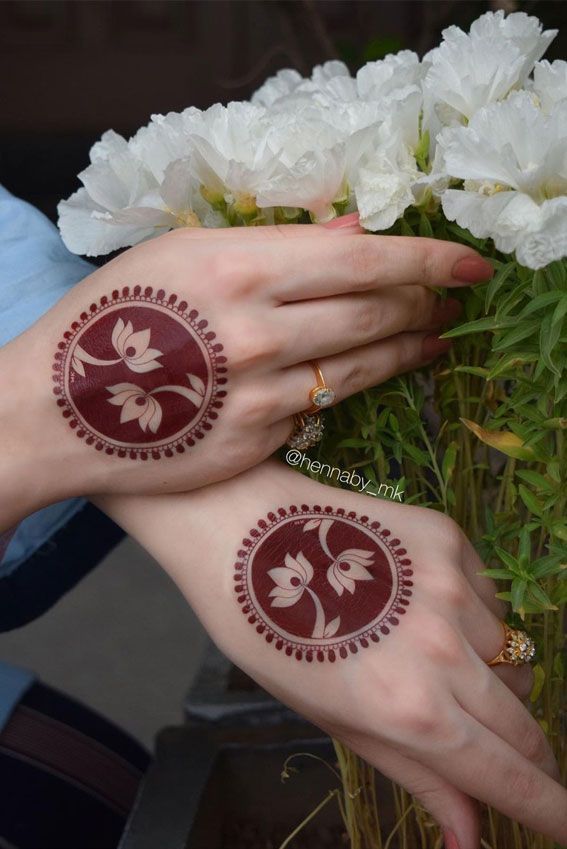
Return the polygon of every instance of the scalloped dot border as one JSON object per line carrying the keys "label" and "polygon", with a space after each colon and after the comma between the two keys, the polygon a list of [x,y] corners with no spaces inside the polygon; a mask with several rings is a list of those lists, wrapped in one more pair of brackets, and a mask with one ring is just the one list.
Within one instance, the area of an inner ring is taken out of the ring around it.
{"label": "scalloped dot border", "polygon": [[[401,541],[394,537],[388,528],[382,528],[380,521],[372,521],[365,515],[358,517],[355,512],[329,506],[323,508],[317,504],[311,507],[302,503],[301,507],[291,504],[288,510],[280,508],[275,512],[269,512],[265,519],[259,519],[256,528],[250,529],[248,537],[243,538],[234,567],[234,591],[242,612],[247,618],[249,623],[256,626],[256,632],[286,656],[310,663],[316,661],[321,663],[327,660],[332,663],[358,653],[359,649],[365,649],[378,642],[400,623],[399,617],[405,615],[413,592],[413,572],[411,559],[407,557],[407,550],[401,546]],[[356,636],[316,649],[300,642],[292,643],[267,624],[251,600],[244,578],[250,551],[266,533],[285,520],[310,516],[316,514],[351,520],[374,532],[392,556],[398,576],[398,590],[387,611],[380,620]]]}
{"label": "scalloped dot border", "polygon": [[[79,439],[84,439],[86,444],[107,455],[125,458],[146,460],[150,458],[158,460],[163,456],[168,457],[178,456],[201,440],[213,426],[212,422],[217,418],[227,393],[224,387],[227,382],[227,358],[221,354],[224,345],[213,341],[217,338],[214,332],[207,330],[208,322],[200,318],[197,310],[189,309],[186,300],[178,301],[178,295],[166,296],[165,290],[159,289],[154,296],[152,287],[137,286],[113,290],[111,297],[102,296],[99,301],[91,304],[89,308],[81,313],[78,321],[74,321],[63,335],[63,340],[58,343],[53,365],[53,391],[63,417]],[[201,418],[180,437],[162,445],[140,447],[132,446],[128,448],[119,446],[95,433],[79,420],[67,398],[64,385],[65,375],[65,365],[69,348],[78,333],[94,316],[117,304],[129,305],[136,302],[162,306],[179,315],[199,337],[206,348],[210,358],[213,381],[213,387],[208,405]]]}

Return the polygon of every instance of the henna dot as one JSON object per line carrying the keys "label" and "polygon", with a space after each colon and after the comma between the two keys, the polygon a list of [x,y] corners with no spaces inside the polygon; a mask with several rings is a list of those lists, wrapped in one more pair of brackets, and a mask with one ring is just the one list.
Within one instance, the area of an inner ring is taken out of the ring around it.
{"label": "henna dot", "polygon": [[341,658],[345,659],[348,655],[348,653],[345,647],[343,646],[344,647],[340,647],[339,652]]}
{"label": "henna dot", "polygon": [[201,431],[196,431],[195,433],[195,437],[198,439],[202,439],[204,437],[204,433]]}
{"label": "henna dot", "polygon": [[295,656],[297,660],[301,660],[303,656],[303,652],[301,650],[297,650],[295,654]]}
{"label": "henna dot", "polygon": [[257,619],[256,615],[253,614],[248,617],[248,622],[252,624],[256,622],[257,620]]}
{"label": "henna dot", "polygon": [[369,647],[369,643],[367,639],[365,638],[361,638],[360,641],[360,645],[364,648],[365,648]]}
{"label": "henna dot", "polygon": [[320,662],[324,662],[325,656],[323,651],[318,651],[317,654],[317,661]]}
{"label": "henna dot", "polygon": [[353,511],[351,511],[348,513],[348,517],[352,519],[355,519],[356,517],[356,513]]}
{"label": "henna dot", "polygon": [[291,656],[293,652],[293,650],[291,646],[286,646],[285,653],[287,656]]}
{"label": "henna dot", "polygon": [[[198,312],[194,309],[190,311],[189,315],[189,319],[193,321],[198,317]],[[186,308],[187,304],[186,303],[184,308]],[[180,305],[180,309],[181,307],[183,305]]]}
{"label": "henna dot", "polygon": [[396,546],[400,544],[400,540],[398,539],[392,539],[390,542],[390,543],[392,546]]}
{"label": "henna dot", "polygon": [[141,294],[141,287],[140,285],[136,285],[133,290],[133,295],[137,297]]}
{"label": "henna dot", "polygon": [[103,296],[100,301],[101,305],[101,306],[105,306],[108,302],[108,300],[107,296]]}
{"label": "henna dot", "polygon": [[[209,414],[209,418],[213,420],[215,420],[218,418],[218,414],[216,412],[212,411]],[[210,426],[207,428],[210,429]]]}
{"label": "henna dot", "polygon": [[298,509],[296,505],[290,505],[289,510],[290,513],[295,514],[298,512]]}
{"label": "henna dot", "polygon": [[67,409],[65,409],[62,414],[64,418],[69,418],[71,415],[71,411]]}
{"label": "henna dot", "polygon": [[255,529],[251,529],[249,532],[250,536],[256,538],[260,536],[259,532]]}
{"label": "henna dot", "polygon": [[60,361],[62,357],[62,354],[60,352],[56,352],[55,356],[55,360]]}
{"label": "henna dot", "polygon": [[156,294],[156,296],[157,300],[162,301],[164,300],[165,296],[165,292],[163,289],[159,289]]}
{"label": "henna dot", "polygon": [[227,378],[223,377],[219,377],[216,382],[220,385],[225,385],[227,382]]}
{"label": "henna dot", "polygon": [[205,421],[202,425],[203,429],[207,431],[209,431],[212,429],[212,425],[210,423],[206,422]]}
{"label": "henna dot", "polygon": [[126,450],[122,449],[119,449],[118,454],[118,456],[122,458],[126,457],[127,453]]}
{"label": "henna dot", "polygon": [[72,335],[69,331],[66,331],[64,334],[64,338],[66,339],[70,339]]}
{"label": "henna dot", "polygon": [[369,520],[369,517],[367,516],[361,516],[360,521],[366,524]]}
{"label": "henna dot", "polygon": [[[88,319],[88,315],[85,311],[80,314],[80,318],[83,322]],[[79,324],[77,322],[73,322],[71,326],[73,330],[77,330],[79,328]]]}
{"label": "henna dot", "polygon": [[244,539],[243,540],[243,545],[250,547],[252,546],[252,542],[248,539],[246,538]]}
{"label": "henna dot", "polygon": [[295,587],[299,586],[301,584],[301,580],[300,579],[296,577],[292,577],[290,580],[290,584]]}
{"label": "henna dot", "polygon": [[173,294],[169,296],[168,303],[171,305],[175,304],[175,303],[177,300],[177,296],[174,294]]}
{"label": "henna dot", "polygon": [[122,291],[122,295],[125,297],[127,297],[129,295],[130,291],[129,287],[123,287]]}
{"label": "henna dot", "polygon": [[404,566],[408,566],[411,565],[412,561],[409,559],[404,559],[400,561],[400,565]]}
{"label": "henna dot", "polygon": [[250,611],[250,607],[251,606],[247,605],[243,607],[242,610],[243,613],[246,614]]}
{"label": "henna dot", "polygon": [[319,505],[314,505],[313,510],[315,512],[321,512],[321,506]]}
{"label": "henna dot", "polygon": [[216,362],[219,364],[223,364],[227,362],[227,358],[224,356],[220,356],[216,358]]}
{"label": "henna dot", "polygon": [[380,641],[380,637],[375,633],[374,632],[370,635],[370,639],[375,643],[377,643]]}
{"label": "henna dot", "polygon": [[99,442],[97,442],[95,446],[95,447],[97,451],[101,451],[102,450],[104,446],[103,443]]}
{"label": "henna dot", "polygon": [[227,393],[226,390],[221,390],[217,392],[217,397],[223,398],[226,397]]}
{"label": "henna dot", "polygon": [[325,509],[325,513],[331,514],[333,511],[331,506],[326,506]]}
{"label": "henna dot", "polygon": [[75,429],[77,427],[78,423],[76,420],[71,420],[69,423],[70,427],[73,429]]}
{"label": "henna dot", "polygon": [[144,461],[146,461],[148,458],[148,454],[145,452],[141,452],[140,454],[140,458]]}
{"label": "henna dot", "polygon": [[407,605],[405,606],[409,605],[409,601],[407,599],[403,598],[402,598],[398,601],[400,601],[400,604]]}
{"label": "henna dot", "polygon": [[413,570],[409,569],[404,569],[401,573],[405,576],[412,576],[413,574]]}
{"label": "henna dot", "polygon": [[285,517],[286,513],[286,511],[282,508],[280,508],[278,509],[278,513],[281,517]]}
{"label": "henna dot", "polygon": [[66,403],[64,399],[58,399],[57,401],[57,405],[60,407],[64,407]]}
{"label": "henna dot", "polygon": [[406,549],[402,548],[401,548],[396,551],[396,552],[397,555],[402,556],[400,555],[404,555],[407,553]]}
{"label": "henna dot", "polygon": [[59,350],[64,350],[66,346],[65,347],[65,343],[61,342],[58,345]]}
{"label": "henna dot", "polygon": [[349,649],[352,654],[356,654],[358,652],[358,648],[354,642],[350,642],[352,643],[349,643]]}
{"label": "henna dot", "polygon": [[269,512],[271,513],[268,513],[267,517],[270,522],[272,522],[276,520],[276,516],[273,512]]}
{"label": "henna dot", "polygon": [[311,663],[313,659],[313,654],[310,650],[306,652],[305,658],[307,662]]}
{"label": "henna dot", "polygon": [[197,326],[199,329],[203,329],[207,327],[208,323],[206,320],[202,320],[198,322]]}
{"label": "henna dot", "polygon": [[[60,395],[61,393],[61,388],[59,387],[55,387],[54,386],[53,391],[55,395]],[[63,404],[59,404],[59,400],[58,403],[61,407],[62,405]]]}
{"label": "henna dot", "polygon": [[349,563],[345,562],[341,562],[339,565],[340,570],[344,572],[348,572],[349,571],[351,567]]}
{"label": "henna dot", "polygon": [[380,526],[380,522],[376,521],[375,521],[371,523],[371,528],[374,529],[374,530],[379,528]]}
{"label": "henna dot", "polygon": [[383,625],[379,627],[382,634],[386,635],[390,633],[390,629],[387,626]]}
{"label": "henna dot", "polygon": [[396,613],[402,615],[406,613],[406,611],[405,609],[401,607],[396,607],[398,608],[395,608]]}
{"label": "henna dot", "polygon": [[97,311],[97,305],[93,303],[93,304],[90,305],[90,311],[93,313]]}
{"label": "henna dot", "polygon": [[413,581],[411,580],[404,579],[402,583],[405,586],[413,586]]}
{"label": "henna dot", "polygon": [[261,624],[260,624],[256,626],[256,629],[257,633],[262,634],[265,630],[265,625]]}
{"label": "henna dot", "polygon": [[274,638],[273,632],[272,634],[271,632],[266,635],[266,641],[271,644]]}
{"label": "henna dot", "polygon": [[184,453],[184,447],[182,444],[178,444],[177,443],[176,448],[177,453]]}
{"label": "henna dot", "polygon": [[267,526],[267,522],[266,524],[265,520],[261,519],[262,520],[259,520],[258,524],[260,528],[265,529]]}
{"label": "henna dot", "polygon": [[144,295],[149,298],[150,297],[151,297],[153,292],[153,288],[151,287],[146,287],[144,291]]}
{"label": "henna dot", "polygon": [[330,649],[328,653],[328,658],[331,663],[335,662],[336,658],[336,654],[335,654],[334,650]]}
{"label": "henna dot", "polygon": [[389,536],[391,533],[391,531],[389,529],[385,529],[381,531],[381,535],[385,537]]}
{"label": "henna dot", "polygon": [[188,305],[186,301],[181,301],[178,306],[178,310],[181,312],[185,312],[187,308]]}
{"label": "henna dot", "polygon": [[139,397],[135,399],[135,404],[138,406],[145,406],[147,402],[146,398],[144,397]]}
{"label": "henna dot", "polygon": [[187,437],[186,441],[185,439],[186,444],[190,446],[190,447],[195,445],[195,441],[190,437]]}
{"label": "henna dot", "polygon": [[94,443],[94,438],[92,437],[88,437],[86,440],[86,444],[91,445]]}
{"label": "henna dot", "polygon": [[83,429],[79,429],[77,432],[77,437],[82,438],[85,436],[85,432]]}
{"label": "henna dot", "polygon": [[399,619],[393,616],[392,615],[389,619],[389,622],[393,625],[395,626],[399,624]]}
{"label": "henna dot", "polygon": [[161,458],[161,454],[157,451],[152,451],[152,458],[155,460],[160,460]]}
{"label": "henna dot", "polygon": [[212,341],[215,337],[216,333],[210,331],[205,334],[205,339],[209,341]]}
{"label": "henna dot", "polygon": [[119,297],[119,291],[117,290],[113,290],[112,293],[112,298],[113,300],[117,300]]}
{"label": "henna dot", "polygon": [[172,449],[168,448],[166,449],[165,449],[164,453],[166,457],[172,457],[173,455]]}
{"label": "henna dot", "polygon": [[309,510],[309,509],[308,505],[304,504],[302,504],[301,507],[302,512],[308,512]]}
{"label": "henna dot", "polygon": [[110,447],[108,447],[105,449],[105,453],[108,455],[113,455],[114,453],[114,449]]}
{"label": "henna dot", "polygon": [[212,346],[212,350],[215,352],[219,352],[223,350],[223,346],[220,344],[214,344],[216,345]]}
{"label": "henna dot", "polygon": [[129,454],[129,458],[132,460],[136,460],[137,459],[137,455],[135,451],[133,449]]}

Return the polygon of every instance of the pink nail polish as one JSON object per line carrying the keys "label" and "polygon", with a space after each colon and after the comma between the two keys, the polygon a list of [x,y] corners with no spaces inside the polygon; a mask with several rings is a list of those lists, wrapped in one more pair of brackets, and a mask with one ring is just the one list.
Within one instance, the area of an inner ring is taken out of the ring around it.
{"label": "pink nail polish", "polygon": [[444,831],[444,845],[445,849],[460,849],[459,844],[456,837],[452,831]]}
{"label": "pink nail polish", "polygon": [[438,335],[430,334],[424,338],[422,345],[422,351],[423,359],[428,360],[447,352],[451,347],[451,340],[441,340]]}
{"label": "pink nail polish", "polygon": [[323,225],[328,229],[333,229],[333,230],[345,228],[352,228],[359,225],[359,212],[353,212],[353,213],[336,218],[329,222]]}
{"label": "pink nail polish", "polygon": [[494,269],[491,263],[478,255],[467,256],[457,261],[454,265],[452,271],[453,278],[464,283],[472,283],[485,282],[492,278],[494,274]]}

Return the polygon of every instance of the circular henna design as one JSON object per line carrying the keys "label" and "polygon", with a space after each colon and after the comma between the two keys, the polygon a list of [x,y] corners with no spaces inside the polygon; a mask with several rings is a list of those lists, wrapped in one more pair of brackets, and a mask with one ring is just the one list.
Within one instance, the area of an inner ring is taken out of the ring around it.
{"label": "circular henna design", "polygon": [[356,653],[386,636],[406,612],[413,586],[411,562],[399,539],[392,538],[391,531],[365,516],[339,509],[292,505],[287,511],[283,508],[261,520],[243,541],[235,567],[235,591],[242,611],[266,641],[298,660],[334,661]]}
{"label": "circular henna design", "polygon": [[226,358],[220,354],[223,349],[205,320],[174,295],[138,286],[114,291],[110,297],[103,297],[73,323],[58,346],[53,367],[54,391],[63,416],[78,436],[100,451],[134,459],[169,457],[184,452],[211,429],[226,396]]}

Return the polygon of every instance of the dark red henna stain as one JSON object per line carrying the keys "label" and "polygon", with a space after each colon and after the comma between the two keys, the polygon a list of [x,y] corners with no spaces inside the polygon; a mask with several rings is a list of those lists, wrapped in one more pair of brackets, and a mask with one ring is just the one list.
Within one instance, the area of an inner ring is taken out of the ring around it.
{"label": "dark red henna stain", "polygon": [[368,517],[339,509],[291,505],[288,511],[282,508],[262,519],[243,541],[235,567],[235,591],[243,612],[269,644],[275,640],[276,649],[305,662],[343,659],[377,642],[398,625],[412,594],[410,575],[414,574],[404,549],[397,549],[400,539],[389,539],[390,530],[379,531],[380,523],[370,521]]}
{"label": "dark red henna stain", "polygon": [[167,296],[161,288],[154,296],[152,287],[136,287],[113,292],[111,297],[103,297],[73,322],[58,346],[53,367],[54,391],[63,416],[77,436],[100,452],[125,458],[146,460],[174,456],[182,453],[210,430],[226,395],[226,358],[218,355],[223,349],[203,319],[183,301],[177,303],[177,295]]}

